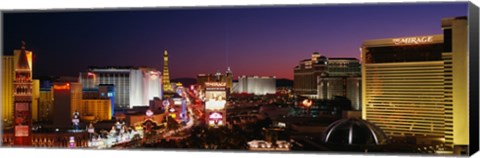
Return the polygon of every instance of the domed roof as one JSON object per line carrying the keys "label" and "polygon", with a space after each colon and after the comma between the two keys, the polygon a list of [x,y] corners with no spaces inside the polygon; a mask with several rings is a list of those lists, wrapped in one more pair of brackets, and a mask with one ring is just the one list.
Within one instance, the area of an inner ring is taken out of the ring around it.
{"label": "domed roof", "polygon": [[388,139],[385,133],[378,127],[368,121],[356,118],[350,118],[346,119],[342,119],[334,122],[328,126],[324,132],[322,137],[322,141],[328,144],[347,145],[382,145],[387,143]]}

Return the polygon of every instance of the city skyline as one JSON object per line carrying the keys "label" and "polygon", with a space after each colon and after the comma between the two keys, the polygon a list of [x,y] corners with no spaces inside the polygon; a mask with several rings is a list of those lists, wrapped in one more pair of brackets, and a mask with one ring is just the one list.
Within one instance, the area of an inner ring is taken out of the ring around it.
{"label": "city skyline", "polygon": [[170,74],[172,79],[186,77],[195,78],[196,74],[205,73],[224,72],[230,66],[236,79],[240,75],[274,76],[281,78],[293,79],[293,69],[300,60],[307,59],[311,53],[317,51],[328,57],[353,57],[359,59],[361,42],[366,39],[412,36],[441,33],[441,28],[438,22],[441,18],[467,15],[467,3],[424,3],[422,4],[393,4],[300,6],[276,6],[221,8],[159,8],[134,10],[76,11],[54,11],[43,13],[5,13],[4,18],[4,55],[11,55],[14,49],[19,49],[21,40],[27,41],[27,48],[35,53],[34,77],[51,75],[58,76],[75,76],[87,70],[89,66],[147,66],[161,70],[163,63],[163,50],[168,49],[170,58]]}

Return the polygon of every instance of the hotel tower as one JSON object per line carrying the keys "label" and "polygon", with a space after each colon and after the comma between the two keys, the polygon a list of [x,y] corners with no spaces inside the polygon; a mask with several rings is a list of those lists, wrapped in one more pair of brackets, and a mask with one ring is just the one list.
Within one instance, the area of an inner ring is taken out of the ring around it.
{"label": "hotel tower", "polygon": [[368,40],[364,42],[361,49],[362,67],[362,117],[380,127],[388,135],[394,137],[414,137],[418,140],[427,139],[434,140],[445,146],[445,152],[465,152],[469,144],[468,107],[468,80],[467,21],[466,17],[442,18],[441,25],[444,34]]}

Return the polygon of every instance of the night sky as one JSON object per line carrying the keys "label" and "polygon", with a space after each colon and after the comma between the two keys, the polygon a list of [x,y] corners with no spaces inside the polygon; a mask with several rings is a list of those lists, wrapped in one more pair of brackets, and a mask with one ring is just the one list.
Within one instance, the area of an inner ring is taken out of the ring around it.
{"label": "night sky", "polygon": [[9,55],[21,46],[21,40],[26,40],[27,49],[34,51],[34,76],[78,76],[78,72],[85,72],[89,66],[147,66],[156,68],[162,71],[164,49],[168,49],[170,57],[170,78],[193,77],[200,73],[214,73],[218,70],[225,72],[227,66],[230,66],[235,76],[242,75],[265,75],[293,79],[293,68],[303,59],[309,58],[312,52],[317,51],[328,57],[352,57],[359,58],[359,48],[364,40],[382,38],[436,34],[442,33],[440,21],[444,17],[467,16],[467,2],[437,3],[383,5],[342,5],[290,6],[235,8],[160,8],[133,10],[120,10],[46,11],[25,13],[11,12],[3,14],[3,53]]}

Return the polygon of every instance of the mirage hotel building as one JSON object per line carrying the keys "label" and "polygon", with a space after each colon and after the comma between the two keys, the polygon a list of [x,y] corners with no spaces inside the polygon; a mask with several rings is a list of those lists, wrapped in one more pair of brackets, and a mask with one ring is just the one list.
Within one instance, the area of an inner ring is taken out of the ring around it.
{"label": "mirage hotel building", "polygon": [[364,42],[361,49],[362,53],[362,103],[362,117],[380,127],[388,135],[394,137],[414,137],[418,139],[430,139],[430,143],[445,146],[445,152],[465,152],[469,144],[468,107],[468,78],[467,21],[466,17],[442,18],[441,25],[444,34],[409,37],[404,37],[368,40]]}

